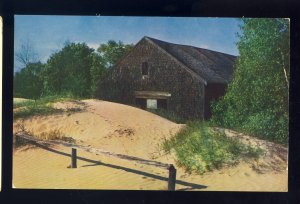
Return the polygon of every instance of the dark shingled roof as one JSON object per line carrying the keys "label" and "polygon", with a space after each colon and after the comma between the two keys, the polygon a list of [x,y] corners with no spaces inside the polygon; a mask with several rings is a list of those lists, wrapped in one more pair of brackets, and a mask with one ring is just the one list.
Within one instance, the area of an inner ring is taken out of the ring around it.
{"label": "dark shingled roof", "polygon": [[175,58],[193,72],[202,78],[208,83],[227,83],[231,81],[233,73],[233,67],[236,57],[231,55],[209,50],[186,45],[175,44],[163,41],[148,37],[143,37],[148,40],[149,40],[161,48]]}

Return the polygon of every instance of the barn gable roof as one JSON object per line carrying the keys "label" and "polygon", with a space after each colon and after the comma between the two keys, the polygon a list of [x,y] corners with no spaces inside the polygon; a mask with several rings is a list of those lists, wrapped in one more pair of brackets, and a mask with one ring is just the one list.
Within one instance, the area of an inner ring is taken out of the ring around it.
{"label": "barn gable roof", "polygon": [[145,36],[146,37],[142,38],[148,40],[158,46],[166,52],[177,60],[187,68],[194,73],[199,76],[207,82],[205,83],[228,83],[231,81],[233,73],[233,68],[236,57],[231,55],[209,50],[192,46],[176,44],[163,41]]}

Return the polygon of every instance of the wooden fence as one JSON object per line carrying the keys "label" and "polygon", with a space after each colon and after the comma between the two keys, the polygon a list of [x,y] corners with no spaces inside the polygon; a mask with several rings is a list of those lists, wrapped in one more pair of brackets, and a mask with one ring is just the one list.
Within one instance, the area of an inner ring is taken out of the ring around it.
{"label": "wooden fence", "polygon": [[166,169],[169,171],[168,183],[168,190],[171,191],[175,191],[176,177],[176,170],[173,164],[167,164],[159,162],[140,158],[121,154],[118,154],[103,150],[96,148],[75,144],[63,141],[53,140],[46,140],[48,141],[38,139],[29,135],[23,132],[19,132],[15,134],[15,142],[19,144],[22,140],[24,141],[28,141],[34,144],[45,145],[61,145],[67,147],[71,147],[71,168],[77,168],[77,149],[79,149],[87,152],[99,154],[116,157],[122,159],[128,160],[147,165],[149,165],[161,168]]}

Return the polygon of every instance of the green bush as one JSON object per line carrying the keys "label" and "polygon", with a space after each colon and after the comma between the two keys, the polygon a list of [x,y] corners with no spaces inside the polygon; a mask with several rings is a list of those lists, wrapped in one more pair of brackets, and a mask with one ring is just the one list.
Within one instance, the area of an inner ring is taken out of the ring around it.
{"label": "green bush", "polygon": [[183,167],[189,172],[203,173],[214,169],[218,169],[224,166],[237,164],[241,158],[257,158],[261,155],[262,151],[261,149],[245,145],[236,139],[227,137],[224,133],[219,132],[211,130],[206,124],[199,122],[189,122],[186,127],[181,130],[177,135],[173,137],[169,140],[165,140],[163,144],[163,148],[165,152],[170,153],[170,151],[174,150],[176,155],[178,165]]}
{"label": "green bush", "polygon": [[286,116],[281,116],[280,118],[276,118],[276,116],[270,111],[264,111],[251,116],[249,116],[248,120],[244,123],[241,129],[248,133],[252,135],[255,135],[260,138],[274,141],[285,144],[287,143],[288,127],[288,117]]}
{"label": "green bush", "polygon": [[226,95],[217,102],[212,104],[212,123],[218,126],[238,130],[257,137],[280,143],[287,144],[288,138],[288,126],[289,102],[288,98],[289,88],[289,80],[290,44],[289,39],[290,25],[288,19],[281,19],[277,18],[269,19],[264,18],[260,19],[250,18],[252,19],[242,19],[241,32],[237,45],[239,50],[240,55],[236,60],[233,78],[227,88]]}

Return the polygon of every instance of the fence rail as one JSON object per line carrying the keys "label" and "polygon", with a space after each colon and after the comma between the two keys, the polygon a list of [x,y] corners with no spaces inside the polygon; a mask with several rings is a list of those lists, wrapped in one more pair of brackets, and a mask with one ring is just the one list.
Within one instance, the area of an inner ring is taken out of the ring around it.
{"label": "fence rail", "polygon": [[71,147],[72,149],[71,160],[71,168],[77,168],[77,149],[92,153],[105,155],[106,156],[110,156],[118,158],[137,162],[142,164],[149,165],[161,168],[166,169],[169,171],[168,187],[168,190],[173,191],[175,190],[176,176],[176,171],[175,167],[171,164],[168,164],[164,163],[140,158],[121,154],[114,153],[100,149],[81,145],[71,143],[63,141],[53,140],[49,140],[45,141],[45,140],[38,139],[24,132],[19,132],[15,134],[16,139],[16,143],[19,140],[25,140],[42,145],[61,145],[67,147]]}

